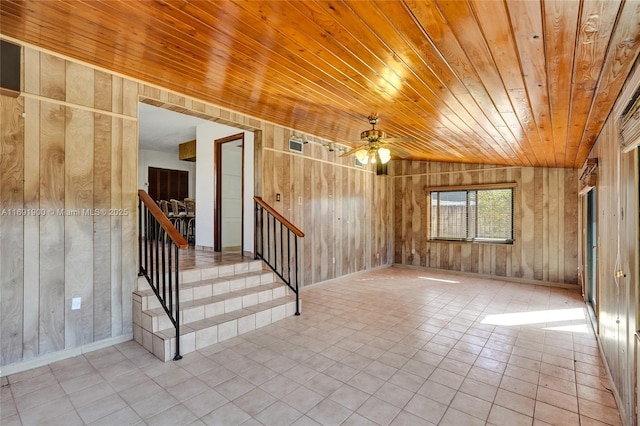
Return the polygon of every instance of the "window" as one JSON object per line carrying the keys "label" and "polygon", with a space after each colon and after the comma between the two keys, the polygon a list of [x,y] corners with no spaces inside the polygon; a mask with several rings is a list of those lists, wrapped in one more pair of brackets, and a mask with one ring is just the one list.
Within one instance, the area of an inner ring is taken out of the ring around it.
{"label": "window", "polygon": [[490,189],[470,188],[454,190],[445,190],[441,188],[430,188],[431,210],[430,239],[443,240],[476,241],[502,243],[513,243],[513,187],[506,187],[494,188],[492,184]]}

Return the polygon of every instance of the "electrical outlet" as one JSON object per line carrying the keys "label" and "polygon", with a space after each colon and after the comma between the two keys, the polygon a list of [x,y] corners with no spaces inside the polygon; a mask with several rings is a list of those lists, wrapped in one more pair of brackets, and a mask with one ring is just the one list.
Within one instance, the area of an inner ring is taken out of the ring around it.
{"label": "electrical outlet", "polygon": [[281,194],[277,193],[276,196],[276,200],[277,202],[281,201]]}
{"label": "electrical outlet", "polygon": [[415,248],[412,248],[411,250],[411,254],[415,254]]}
{"label": "electrical outlet", "polygon": [[79,297],[74,297],[73,299],[72,297],[71,310],[79,310],[81,307],[81,298]]}
{"label": "electrical outlet", "polygon": [[332,263],[335,264],[336,262],[336,260],[334,256],[332,259]]}

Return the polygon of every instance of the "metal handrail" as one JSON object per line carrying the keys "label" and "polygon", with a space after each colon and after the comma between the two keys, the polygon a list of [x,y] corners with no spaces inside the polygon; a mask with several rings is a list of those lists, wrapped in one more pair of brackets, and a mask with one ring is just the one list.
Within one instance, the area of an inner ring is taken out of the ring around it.
{"label": "metal handrail", "polygon": [[139,276],[144,276],[149,284],[172,323],[175,329],[176,349],[174,360],[181,360],[180,349],[179,264],[179,250],[188,248],[188,244],[182,235],[173,225],[158,206],[144,190],[139,190],[139,238],[138,242],[139,254]]}
{"label": "metal handrail", "polygon": [[[298,239],[304,237],[304,233],[276,211],[259,197],[254,197],[255,205],[255,229],[254,238],[255,258],[263,260],[276,274],[296,295],[296,310],[295,315],[300,315],[299,302],[299,290],[300,284],[298,254]],[[293,239],[293,250],[291,245]]]}

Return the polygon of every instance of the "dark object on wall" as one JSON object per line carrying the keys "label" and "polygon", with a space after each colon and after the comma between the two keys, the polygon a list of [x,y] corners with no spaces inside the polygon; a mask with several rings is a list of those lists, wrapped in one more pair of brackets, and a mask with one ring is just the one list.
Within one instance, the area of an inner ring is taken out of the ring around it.
{"label": "dark object on wall", "polygon": [[154,201],[175,199],[180,200],[189,197],[189,172],[187,171],[166,169],[150,167],[148,169],[148,179],[149,183],[148,194]]}
{"label": "dark object on wall", "polygon": [[0,94],[7,96],[16,97],[20,95],[21,86],[20,82],[21,72],[21,47],[17,45],[1,40],[0,41]]}
{"label": "dark object on wall", "polygon": [[376,164],[376,175],[387,175],[388,173],[388,163],[383,163],[379,161]]}

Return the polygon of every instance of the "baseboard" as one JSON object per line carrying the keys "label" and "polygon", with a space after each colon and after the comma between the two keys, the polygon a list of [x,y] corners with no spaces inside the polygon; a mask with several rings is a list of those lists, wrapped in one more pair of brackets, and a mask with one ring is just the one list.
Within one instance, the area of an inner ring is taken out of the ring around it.
{"label": "baseboard", "polygon": [[36,358],[21,362],[7,365],[0,367],[0,377],[2,377],[39,367],[94,351],[128,341],[133,339],[133,334],[128,334],[99,341],[75,348],[67,349],[44,355]]}
{"label": "baseboard", "polygon": [[305,290],[324,285],[340,280],[351,277],[374,271],[391,267],[391,263],[379,266],[360,271],[355,272],[338,277],[323,281],[307,285],[301,287],[301,292],[304,292]]}
{"label": "baseboard", "polygon": [[444,269],[413,265],[395,263],[391,266],[403,268],[432,271],[442,273],[447,273],[455,275],[459,275],[472,277],[483,278],[512,282],[525,284],[529,284],[567,289],[574,289],[578,290],[581,289],[580,284],[571,284],[547,281],[527,279],[515,277],[509,277],[492,275],[469,272]]}

